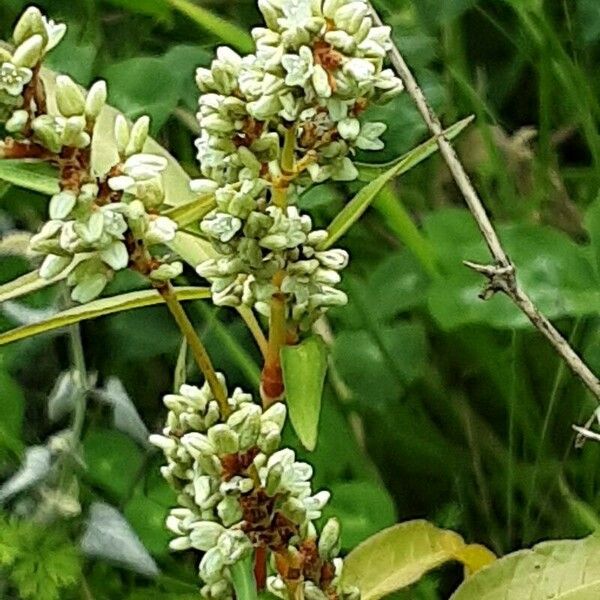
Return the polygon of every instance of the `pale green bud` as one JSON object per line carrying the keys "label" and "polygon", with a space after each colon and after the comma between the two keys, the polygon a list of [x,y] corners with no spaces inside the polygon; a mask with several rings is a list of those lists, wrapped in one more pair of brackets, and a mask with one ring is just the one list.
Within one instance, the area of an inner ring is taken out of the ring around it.
{"label": "pale green bud", "polygon": [[192,546],[197,549],[205,552],[216,546],[219,536],[227,530],[219,523],[207,521],[200,521],[195,524],[190,536]]}
{"label": "pale green bud", "polygon": [[65,219],[74,208],[77,201],[77,197],[75,193],[71,191],[66,190],[52,196],[49,205],[49,215],[51,219]]}
{"label": "pale green bud", "polygon": [[44,41],[41,35],[36,34],[19,45],[13,54],[12,63],[18,67],[32,68],[38,64],[43,54]]}
{"label": "pale green bud", "polygon": [[130,136],[130,130],[127,121],[123,115],[118,114],[115,120],[114,131],[115,139],[118,151],[121,156],[125,156],[125,152]]}
{"label": "pale green bud", "polygon": [[86,99],[82,91],[76,83],[69,77],[65,75],[59,75],[56,79],[56,99],[58,108],[62,115],[66,117],[79,116],[84,114],[86,106]]}
{"label": "pale green bud", "polygon": [[183,265],[180,261],[176,261],[172,263],[165,263],[161,265],[156,269],[151,272],[149,276],[151,280],[160,282],[164,281],[168,281],[177,277],[183,272]]}
{"label": "pale green bud", "polygon": [[221,578],[221,574],[222,570],[225,565],[225,558],[222,552],[217,547],[212,547],[203,556],[199,566],[199,575],[206,582],[211,583],[218,579],[219,581]]}
{"label": "pale green bud", "polygon": [[69,117],[65,122],[62,137],[62,143],[66,146],[78,148],[84,148],[90,144],[91,140],[90,136],[84,131],[86,124],[85,117],[77,115]]}
{"label": "pale green bud", "polygon": [[147,116],[142,116],[132,126],[129,140],[125,152],[125,156],[131,156],[142,152],[145,144],[148,138],[150,123],[150,118]]}
{"label": "pale green bud", "polygon": [[242,451],[246,450],[255,445],[257,439],[260,432],[261,420],[260,422],[261,411],[260,407],[251,403],[247,403],[229,417],[227,425],[237,432],[239,436],[239,444]]}
{"label": "pale green bud", "polygon": [[358,119],[350,118],[346,118],[337,123],[337,128],[339,133],[342,138],[348,140],[355,140],[359,136],[360,132],[360,123]]}
{"label": "pale green bud", "polygon": [[265,488],[266,493],[271,497],[275,495],[278,491],[281,483],[283,472],[283,466],[280,464],[276,464],[270,468],[267,474]]}
{"label": "pale green bud", "polygon": [[44,46],[48,41],[46,27],[43,16],[39,9],[33,6],[29,6],[23,13],[15,26],[13,34],[13,38],[16,45],[20,45],[28,39],[37,34],[43,37]]}
{"label": "pale green bud", "polygon": [[323,527],[319,540],[318,546],[319,556],[324,560],[330,560],[339,554],[341,541],[341,530],[339,521],[335,518],[330,518]]}
{"label": "pale green bud", "polygon": [[87,119],[92,122],[96,120],[100,114],[106,103],[107,97],[107,86],[105,81],[99,80],[93,84],[88,93],[86,98],[84,112]]}
{"label": "pale green bud", "polygon": [[282,430],[284,425],[287,413],[286,405],[281,402],[277,402],[270,407],[262,414],[261,419],[262,422],[266,422],[268,421],[274,423],[280,431]]}
{"label": "pale green bud", "polygon": [[329,78],[326,70],[320,65],[316,65],[313,72],[312,77],[312,83],[314,87],[316,93],[319,97],[324,98],[329,98],[332,94],[332,89],[329,82]]}
{"label": "pale green bud", "polygon": [[192,546],[191,540],[189,536],[182,536],[173,539],[169,543],[169,549],[173,551],[182,551],[189,550]]}
{"label": "pale green bud", "polygon": [[239,503],[239,499],[235,496],[231,495],[232,496],[226,496],[221,500],[217,506],[217,513],[220,519],[227,528],[234,524],[239,522],[243,516],[241,508]]}
{"label": "pale green bud", "polygon": [[175,440],[169,437],[164,436],[156,434],[149,435],[148,441],[154,446],[162,450],[166,453],[174,452],[177,448],[177,444]]}
{"label": "pale green bud", "polygon": [[328,600],[328,596],[315,584],[311,581],[305,581],[303,584],[303,595],[306,600]]}
{"label": "pale green bud", "polygon": [[300,525],[306,520],[306,509],[301,501],[294,497],[290,497],[282,504],[279,510],[283,515],[294,523]]}
{"label": "pale green bud", "polygon": [[219,424],[212,427],[208,432],[208,437],[217,450],[219,455],[232,454],[238,452],[239,448],[239,438],[238,434],[225,424]]}
{"label": "pale green bud", "polygon": [[33,119],[32,126],[36,139],[45,147],[52,152],[59,153],[62,148],[62,139],[55,125],[54,119],[48,115],[42,115]]}
{"label": "pale green bud", "polygon": [[96,298],[103,290],[108,283],[108,279],[104,273],[96,273],[84,277],[74,288],[71,293],[71,296],[74,301],[81,303],[86,303]]}
{"label": "pale green bud", "polygon": [[129,262],[129,254],[126,245],[120,241],[114,241],[107,247],[100,251],[100,258],[115,271],[121,270],[126,268]]}
{"label": "pale green bud", "polygon": [[39,270],[39,275],[44,279],[52,279],[66,269],[72,261],[72,257],[68,256],[60,256],[52,254],[48,254],[42,263]]}
{"label": "pale green bud", "polygon": [[24,130],[29,120],[29,113],[25,110],[16,110],[11,116],[8,120],[5,125],[5,129],[10,133],[20,133]]}

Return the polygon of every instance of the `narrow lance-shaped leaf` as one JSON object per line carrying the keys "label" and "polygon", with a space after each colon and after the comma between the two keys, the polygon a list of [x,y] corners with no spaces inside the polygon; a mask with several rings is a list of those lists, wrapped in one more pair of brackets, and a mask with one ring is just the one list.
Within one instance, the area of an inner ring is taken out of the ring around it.
{"label": "narrow lance-shaped leaf", "polygon": [[[437,138],[431,138],[399,159],[386,171],[361,189],[352,199],[338,214],[328,227],[329,237],[321,244],[320,249],[326,249],[330,247],[356,223],[386,184],[394,178],[407,172],[437,151]],[[473,118],[469,117],[453,125],[445,131],[445,137],[452,140],[472,122]]]}
{"label": "narrow lance-shaped leaf", "polygon": [[20,160],[0,160],[0,180],[7,182],[15,186],[48,195],[50,196],[59,192],[58,175],[57,169],[44,162]]}
{"label": "narrow lance-shaped leaf", "polygon": [[[403,523],[381,531],[356,547],[346,558],[343,573],[343,583],[357,586],[361,591],[363,600],[375,600],[415,583],[426,573],[449,561],[458,561],[463,563],[468,573],[474,572],[495,560],[495,555],[483,546],[466,544],[461,536],[452,531],[440,529],[427,521],[417,520]],[[479,595],[476,600],[484,600]]]}
{"label": "narrow lance-shaped leaf", "polygon": [[464,582],[452,596],[450,600],[502,600],[506,598],[527,598],[527,600],[589,600],[600,598],[600,537],[596,534],[581,540],[566,540],[543,542],[530,549],[516,552],[502,558]]}
{"label": "narrow lance-shaped leaf", "polygon": [[[45,321],[28,325],[11,330],[0,335],[0,346],[80,322],[106,315],[163,303],[162,297],[154,290],[144,290],[101,299],[57,313]],[[208,289],[197,287],[181,287],[174,290],[180,301],[204,299],[210,298],[210,293]]]}
{"label": "narrow lance-shaped leaf", "polygon": [[285,346],[281,352],[281,360],[287,401],[291,422],[301,442],[307,449],[312,451],[316,446],[322,395],[327,366],[327,347],[321,338],[317,336],[312,336],[296,346]]}

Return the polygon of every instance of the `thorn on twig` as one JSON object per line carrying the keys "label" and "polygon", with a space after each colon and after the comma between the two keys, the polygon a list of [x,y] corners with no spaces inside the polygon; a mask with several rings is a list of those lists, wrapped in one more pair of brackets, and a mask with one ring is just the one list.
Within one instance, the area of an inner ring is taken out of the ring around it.
{"label": "thorn on twig", "polygon": [[515,289],[516,284],[515,279],[515,268],[513,264],[505,265],[483,265],[469,261],[463,261],[464,265],[487,278],[488,282],[483,290],[478,296],[483,300],[487,300],[498,292],[503,292],[511,296],[511,292]]}
{"label": "thorn on twig", "polygon": [[600,441],[600,434],[591,430],[591,427],[596,419],[600,424],[600,408],[595,410],[584,426],[573,425],[572,427],[578,434],[574,442],[575,448],[581,449],[589,438],[596,441]]}

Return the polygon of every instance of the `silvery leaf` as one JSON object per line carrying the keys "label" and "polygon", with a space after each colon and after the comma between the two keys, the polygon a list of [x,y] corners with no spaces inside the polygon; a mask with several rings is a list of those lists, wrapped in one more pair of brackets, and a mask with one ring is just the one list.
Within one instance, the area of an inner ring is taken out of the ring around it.
{"label": "silvery leaf", "polygon": [[107,380],[105,387],[96,391],[98,399],[113,407],[114,427],[127,434],[144,446],[149,446],[148,440],[149,432],[139,415],[139,413],[120,380],[116,377],[112,377]]}
{"label": "silvery leaf", "polygon": [[107,560],[118,564],[123,567],[148,577],[154,577],[159,574],[159,570],[155,562],[127,521],[119,511],[110,505],[98,502],[91,505],[88,523],[81,541],[82,552],[88,557]]}
{"label": "silvery leaf", "polygon": [[2,304],[2,312],[11,319],[21,325],[29,325],[44,321],[55,315],[58,311],[55,308],[37,309],[22,305],[16,302],[9,301]]}
{"label": "silvery leaf", "polygon": [[23,491],[28,489],[41,482],[47,475],[51,466],[51,453],[49,449],[43,446],[34,446],[27,448],[24,460],[19,470],[0,487],[0,503]]}

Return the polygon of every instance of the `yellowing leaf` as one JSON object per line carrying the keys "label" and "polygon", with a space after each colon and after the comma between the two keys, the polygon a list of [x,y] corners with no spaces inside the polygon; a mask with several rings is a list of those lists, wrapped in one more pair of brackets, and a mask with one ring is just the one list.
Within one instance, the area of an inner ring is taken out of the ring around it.
{"label": "yellowing leaf", "polygon": [[564,540],[543,542],[530,549],[518,551],[503,557],[465,581],[452,596],[450,600],[503,600],[507,599],[548,600],[597,600],[600,596],[600,536],[592,535],[582,540]]}
{"label": "yellowing leaf", "polygon": [[449,561],[464,561],[468,571],[475,571],[495,558],[491,552],[480,546],[473,547],[466,544],[460,535],[452,531],[440,529],[425,520],[417,520],[396,525],[382,531],[368,539],[353,550],[345,560],[343,580],[345,584],[358,586],[362,595],[362,600],[376,600],[392,592],[406,587],[416,582],[426,573]]}

